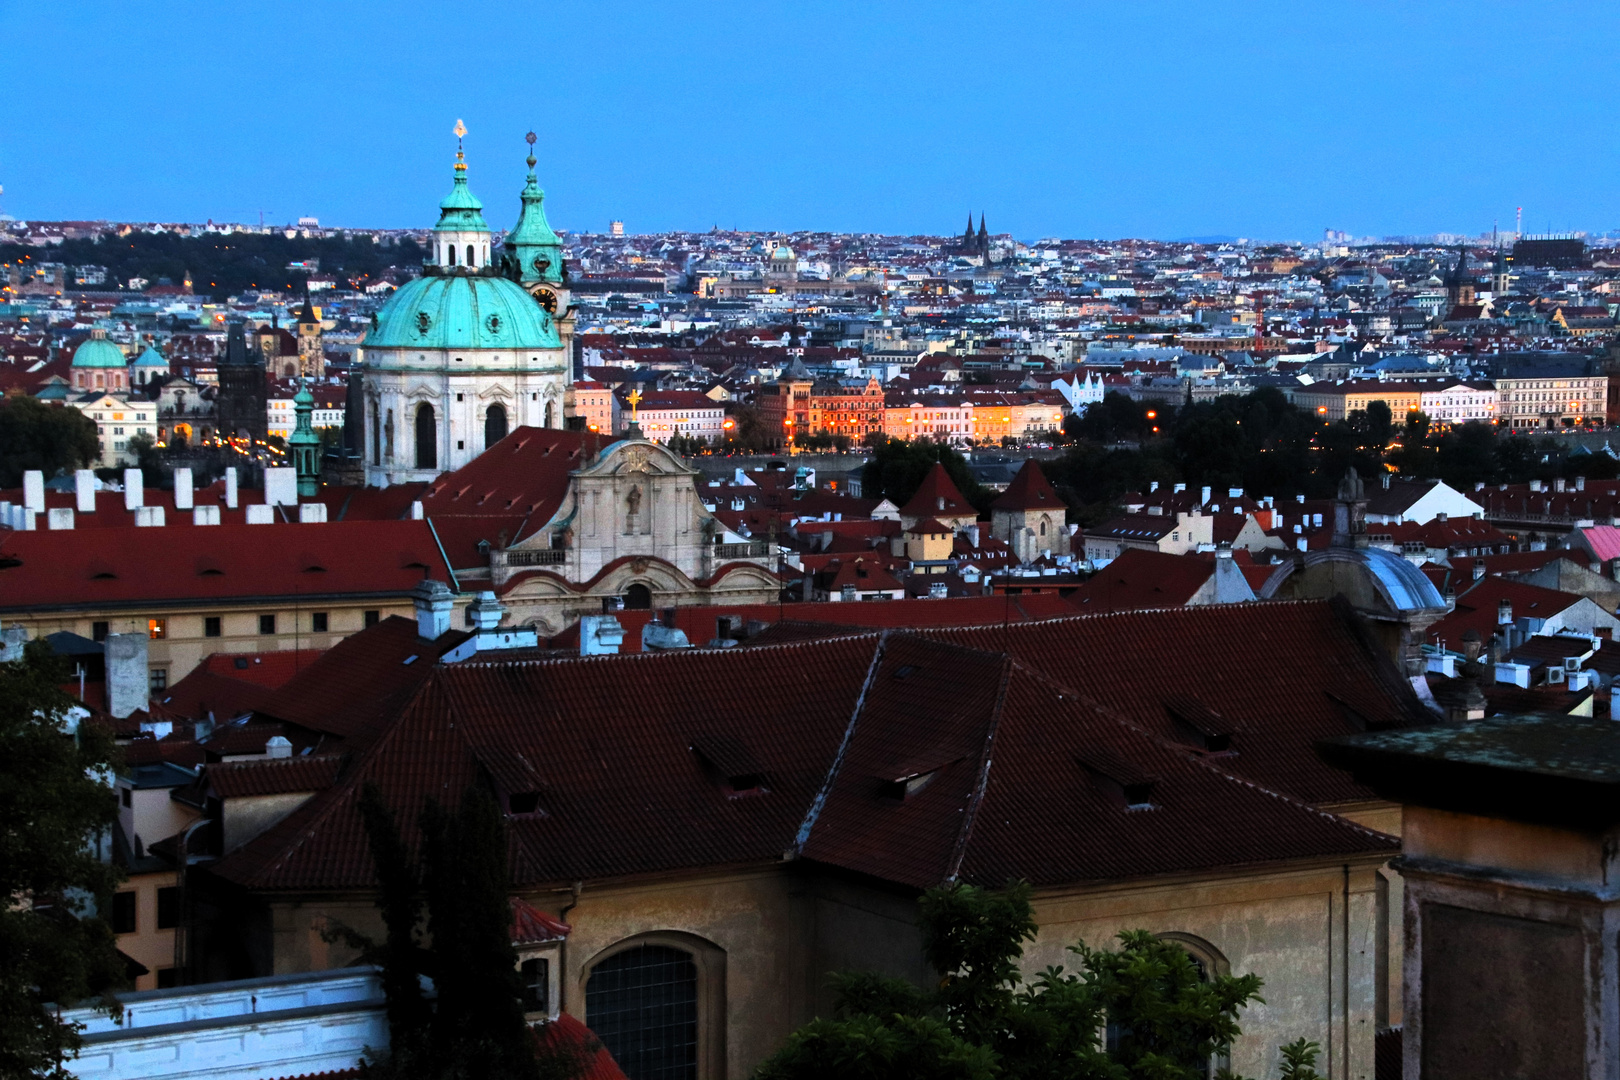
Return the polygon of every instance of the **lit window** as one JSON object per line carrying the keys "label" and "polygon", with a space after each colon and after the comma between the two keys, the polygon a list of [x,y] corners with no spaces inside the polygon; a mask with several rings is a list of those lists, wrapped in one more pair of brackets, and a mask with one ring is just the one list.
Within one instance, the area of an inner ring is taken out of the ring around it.
{"label": "lit window", "polygon": [[148,622],[148,627],[149,639],[156,640],[166,639],[167,635],[167,618],[150,618]]}

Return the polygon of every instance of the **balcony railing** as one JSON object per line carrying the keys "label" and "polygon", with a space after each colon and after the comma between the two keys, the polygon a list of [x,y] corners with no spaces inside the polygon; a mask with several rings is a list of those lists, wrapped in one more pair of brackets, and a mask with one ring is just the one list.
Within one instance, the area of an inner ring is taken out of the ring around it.
{"label": "balcony railing", "polygon": [[529,566],[548,566],[565,565],[568,553],[566,549],[539,549],[537,550],[514,550],[506,552],[506,562],[508,566],[518,567]]}
{"label": "balcony railing", "polygon": [[770,553],[770,541],[748,541],[746,542],[716,544],[714,549],[716,557],[724,559],[751,558],[767,557]]}

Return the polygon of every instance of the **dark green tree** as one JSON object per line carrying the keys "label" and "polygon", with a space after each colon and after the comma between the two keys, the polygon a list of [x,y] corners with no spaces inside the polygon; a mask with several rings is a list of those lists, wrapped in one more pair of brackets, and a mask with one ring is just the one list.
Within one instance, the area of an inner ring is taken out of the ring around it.
{"label": "dark green tree", "polygon": [[[420,857],[415,861],[378,789],[370,783],[363,788],[359,804],[380,887],[378,901],[387,935],[381,945],[345,927],[333,932],[382,968],[390,1031],[390,1049],[369,1064],[370,1074],[385,1080],[572,1080],[587,1068],[596,1047],[555,1046],[544,1049],[524,1019],[516,953],[512,945],[505,826],[494,797],[480,785],[469,786],[458,809],[453,812],[428,799],[420,816]],[[431,979],[434,991],[431,1001],[422,991],[422,976]]]}
{"label": "dark green tree", "polygon": [[1258,997],[1259,977],[1208,976],[1181,947],[1141,931],[1122,933],[1118,951],[1074,946],[1078,970],[1051,967],[1021,987],[1022,945],[1036,936],[1028,885],[1017,884],[996,892],[959,884],[927,891],[920,904],[919,921],[925,955],[940,977],[936,989],[925,991],[905,981],[863,973],[835,975],[836,1016],[818,1019],[791,1035],[785,1047],[759,1068],[758,1080],[805,1080],[828,1076],[855,1076],[881,1080],[940,1077],[967,1080],[1002,1076],[1022,1080],[1192,1080],[1205,1074],[1209,1059],[1238,1037],[1237,1011]]}
{"label": "dark green tree", "polygon": [[964,497],[983,514],[994,495],[982,487],[969,469],[965,458],[947,443],[922,439],[904,440],[886,438],[872,443],[872,455],[862,471],[863,494],[868,498],[887,498],[899,507],[908,502],[936,463],[943,464],[947,473]]}
{"label": "dark green tree", "polygon": [[42,470],[48,479],[62,470],[84,467],[99,458],[99,442],[95,423],[78,409],[50,405],[30,397],[0,397],[0,487],[18,487],[26,470]]}
{"label": "dark green tree", "polygon": [[114,866],[98,857],[98,841],[105,839],[117,817],[117,800],[107,779],[117,754],[110,731],[94,723],[69,724],[68,715],[73,702],[57,688],[66,678],[65,668],[42,641],[29,642],[22,660],[0,663],[0,895],[8,901],[0,905],[0,1076],[66,1079],[63,1059],[80,1045],[77,1031],[44,1008],[46,1003],[71,1004],[115,989],[125,982],[125,970],[109,925],[96,913],[108,910],[118,877]]}

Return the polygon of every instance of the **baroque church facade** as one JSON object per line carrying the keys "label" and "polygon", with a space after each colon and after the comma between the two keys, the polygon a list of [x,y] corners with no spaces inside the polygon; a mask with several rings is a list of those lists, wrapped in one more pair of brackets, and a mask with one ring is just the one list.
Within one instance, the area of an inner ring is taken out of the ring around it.
{"label": "baroque church facade", "polygon": [[431,254],[422,276],[402,286],[376,315],[356,354],[363,384],[365,482],[374,486],[429,480],[465,465],[518,426],[562,428],[565,391],[569,383],[572,328],[562,242],[546,221],[531,151],[518,221],[498,250],[468,183],[463,153],[458,149],[451,193],[442,201]]}

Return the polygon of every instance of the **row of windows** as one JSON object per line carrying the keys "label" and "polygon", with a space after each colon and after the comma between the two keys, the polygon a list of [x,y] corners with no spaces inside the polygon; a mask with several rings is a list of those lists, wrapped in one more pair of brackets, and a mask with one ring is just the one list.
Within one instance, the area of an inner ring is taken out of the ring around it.
{"label": "row of windows", "polygon": [[[152,617],[147,620],[148,637],[152,640],[166,640],[171,636],[170,617]],[[330,629],[330,612],[308,612],[307,630],[312,633],[327,633]],[[287,631],[278,629],[281,625],[276,613],[257,615],[258,635],[271,635]],[[223,616],[204,616],[202,620],[202,636],[206,638],[217,638],[223,636]],[[110,621],[99,620],[91,622],[92,639],[99,642],[106,639],[110,631]],[[381,618],[380,610],[368,609],[363,612],[363,626],[367,628],[377,625]]]}

